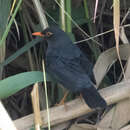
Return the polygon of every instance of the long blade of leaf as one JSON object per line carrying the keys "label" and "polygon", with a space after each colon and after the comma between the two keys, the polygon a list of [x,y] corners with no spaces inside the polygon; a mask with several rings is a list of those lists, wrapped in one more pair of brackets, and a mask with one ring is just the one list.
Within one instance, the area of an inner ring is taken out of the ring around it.
{"label": "long blade of leaf", "polygon": [[11,20],[9,22],[9,24],[8,24],[6,29],[3,35],[1,40],[0,41],[0,46],[3,44],[6,39],[7,36],[13,22],[18,11],[22,2],[22,0],[19,0],[15,10],[13,14],[12,15]]}
{"label": "long blade of leaf", "polygon": [[5,79],[0,81],[0,99],[6,98],[14,94],[24,88],[37,82],[39,82],[43,81],[43,73],[39,71],[33,71],[29,72],[26,72],[14,75],[15,76],[11,76]]}
{"label": "long blade of leaf", "polygon": [[4,61],[4,62],[0,64],[0,67],[4,67],[5,66],[14,60],[19,56],[21,55],[35,45],[41,41],[41,38],[36,38],[38,39],[35,39],[24,46],[12,55]]}
{"label": "long blade of leaf", "polygon": [[114,22],[114,31],[115,35],[116,45],[117,53],[118,57],[121,67],[124,77],[124,79],[126,79],[125,76],[124,68],[123,67],[120,56],[119,43],[119,38],[120,24],[120,0],[113,0],[113,18],[114,16],[113,20],[114,18],[113,24]]}
{"label": "long blade of leaf", "polygon": [[95,24],[97,10],[98,2],[100,1],[96,0],[95,6],[94,17],[94,22]]}

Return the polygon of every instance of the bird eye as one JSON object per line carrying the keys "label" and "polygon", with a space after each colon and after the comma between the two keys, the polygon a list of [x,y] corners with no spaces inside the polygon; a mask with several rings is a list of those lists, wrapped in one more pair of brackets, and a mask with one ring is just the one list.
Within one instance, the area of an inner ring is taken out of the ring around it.
{"label": "bird eye", "polygon": [[46,36],[49,37],[54,34],[50,32],[48,32],[47,31]]}

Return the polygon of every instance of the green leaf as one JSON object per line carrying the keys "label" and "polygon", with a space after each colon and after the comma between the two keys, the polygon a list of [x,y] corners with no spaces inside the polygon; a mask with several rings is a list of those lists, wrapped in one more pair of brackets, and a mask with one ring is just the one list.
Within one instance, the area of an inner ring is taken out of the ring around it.
{"label": "green leaf", "polygon": [[36,38],[36,39],[30,42],[17,51],[3,62],[3,63],[0,64],[0,67],[3,67],[8,64],[14,60],[19,56],[21,55],[35,45],[40,42],[42,38]]}
{"label": "green leaf", "polygon": [[[6,30],[5,30],[1,40],[0,41],[0,46],[3,44],[6,39],[7,36],[13,22],[17,13],[22,2],[22,0],[19,0],[14,12],[15,13],[13,13],[8,25],[7,26]],[[6,0],[1,0],[2,3],[4,3],[2,1],[8,1]],[[0,18],[2,18],[1,16]],[[4,4],[4,6],[5,6],[5,5]]]}
{"label": "green leaf", "polygon": [[[87,18],[86,20],[85,13],[83,6],[78,7],[74,7],[72,6],[71,12],[72,10],[71,15],[73,19],[77,24],[81,25],[89,21],[88,20]],[[56,9],[49,8],[47,11],[49,15],[53,18],[54,18],[54,19],[58,25],[59,23],[60,25],[60,23],[59,19],[60,21],[59,16],[59,8],[54,8]],[[47,16],[49,24],[49,25],[53,25],[51,26],[55,25],[55,22],[50,18],[48,17],[50,16]],[[72,23],[72,27],[75,27],[74,23],[73,25]]]}
{"label": "green leaf", "polygon": [[3,99],[8,97],[14,94],[24,88],[37,82],[39,82],[43,81],[43,73],[39,71],[32,71],[30,72],[26,72],[14,75],[15,76],[11,76],[5,79],[0,81],[0,99]]}
{"label": "green leaf", "polygon": [[2,36],[4,31],[5,31],[8,21],[9,14],[10,12],[11,0],[0,0],[0,39]]}

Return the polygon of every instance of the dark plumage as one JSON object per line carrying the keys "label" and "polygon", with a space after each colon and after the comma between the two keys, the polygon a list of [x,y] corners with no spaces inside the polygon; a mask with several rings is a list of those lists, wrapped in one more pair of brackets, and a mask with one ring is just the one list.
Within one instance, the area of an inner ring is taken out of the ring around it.
{"label": "dark plumage", "polygon": [[45,30],[41,33],[44,35],[44,40],[46,40],[48,44],[46,55],[46,68],[49,74],[51,75],[60,83],[66,88],[73,92],[80,92],[82,95],[85,101],[91,109],[92,108],[104,108],[106,107],[106,103],[105,101],[100,95],[94,86],[95,80],[92,69],[93,67],[92,65],[87,58],[80,50],[77,46],[73,44],[68,35],[63,31],[57,27],[50,27]]}

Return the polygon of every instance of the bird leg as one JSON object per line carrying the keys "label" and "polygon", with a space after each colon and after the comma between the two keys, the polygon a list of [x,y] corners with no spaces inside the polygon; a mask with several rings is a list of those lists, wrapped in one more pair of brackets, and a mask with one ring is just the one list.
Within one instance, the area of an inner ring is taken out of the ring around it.
{"label": "bird leg", "polygon": [[84,103],[83,98],[83,97],[81,93],[80,93],[79,97],[82,103],[83,101]]}
{"label": "bird leg", "polygon": [[65,103],[66,98],[69,92],[67,90],[64,94],[63,98],[61,100],[57,105],[56,103],[56,106],[63,105],[64,105],[65,111],[67,111],[67,107]]}
{"label": "bird leg", "polygon": [[69,91],[65,92],[63,97],[59,103],[58,105],[64,105],[65,103],[66,98],[69,92],[67,92]]}

